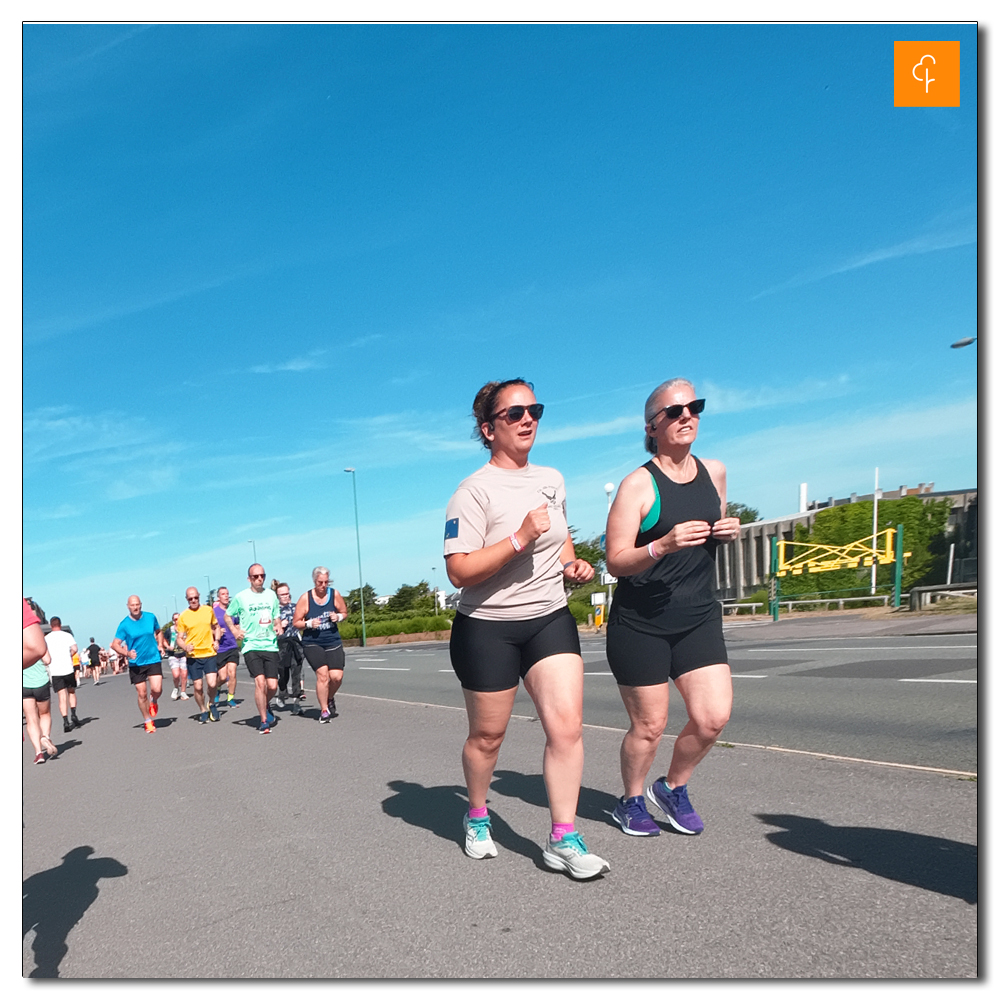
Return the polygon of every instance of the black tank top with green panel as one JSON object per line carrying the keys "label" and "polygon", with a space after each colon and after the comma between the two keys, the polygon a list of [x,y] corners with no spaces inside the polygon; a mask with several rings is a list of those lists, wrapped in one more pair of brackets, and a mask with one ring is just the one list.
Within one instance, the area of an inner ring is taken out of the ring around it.
{"label": "black tank top with green panel", "polygon": [[[715,577],[715,557],[719,542],[711,536],[704,544],[667,554],[648,569],[628,577],[621,577],[615,590],[608,625],[623,624],[646,634],[677,633],[697,626],[717,612]],[[696,457],[697,475],[689,483],[677,483],[667,477],[652,460],[643,466],[651,475],[655,497],[654,504],[640,525],[635,544],[638,549],[669,533],[676,524],[699,519],[711,524],[721,518],[721,500],[705,466]]]}

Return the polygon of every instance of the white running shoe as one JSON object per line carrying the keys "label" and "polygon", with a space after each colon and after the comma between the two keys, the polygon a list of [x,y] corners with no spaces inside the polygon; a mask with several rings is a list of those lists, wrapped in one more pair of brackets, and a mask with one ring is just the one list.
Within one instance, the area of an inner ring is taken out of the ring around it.
{"label": "white running shoe", "polygon": [[553,841],[550,836],[547,846],[543,851],[543,861],[548,868],[557,871],[565,871],[573,878],[579,880],[591,879],[610,871],[610,865],[605,860],[589,852],[579,832],[574,831],[564,835],[560,841]]}
{"label": "white running shoe", "polygon": [[172,691],[170,696],[172,700],[178,700],[179,696],[179,689],[175,687]]}
{"label": "white running shoe", "polygon": [[489,857],[496,857],[498,853],[490,833],[491,825],[489,817],[481,818],[470,818],[467,812],[462,822],[466,835],[464,849],[466,854],[471,858],[479,860]]}
{"label": "white running shoe", "polygon": [[190,696],[184,691],[181,691],[179,696],[181,700],[189,700]]}

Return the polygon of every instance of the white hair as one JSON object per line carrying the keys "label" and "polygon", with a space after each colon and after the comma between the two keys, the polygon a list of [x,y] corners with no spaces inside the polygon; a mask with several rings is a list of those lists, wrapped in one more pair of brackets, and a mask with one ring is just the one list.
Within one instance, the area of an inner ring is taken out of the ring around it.
{"label": "white hair", "polygon": [[328,568],[324,566],[316,566],[312,571],[312,578],[314,585],[316,582],[319,574],[324,573],[329,577],[330,576],[330,572]]}
{"label": "white hair", "polygon": [[[694,384],[685,378],[677,377],[668,380],[658,385],[647,398],[644,409],[644,423],[648,426],[652,419],[661,408],[658,404],[663,393],[677,385],[683,385],[689,387],[694,394],[695,390]],[[655,456],[657,452],[656,440],[648,432],[644,431],[644,449]]]}

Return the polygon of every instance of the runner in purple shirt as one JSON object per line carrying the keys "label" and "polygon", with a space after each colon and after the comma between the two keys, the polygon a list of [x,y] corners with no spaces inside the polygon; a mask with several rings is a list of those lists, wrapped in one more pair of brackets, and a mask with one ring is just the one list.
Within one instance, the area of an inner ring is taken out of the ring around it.
{"label": "runner in purple shirt", "polygon": [[[236,638],[227,625],[225,619],[230,600],[228,587],[219,587],[213,609],[222,631],[216,662],[218,667],[218,690],[215,701],[217,705],[221,697],[221,688],[224,683],[227,687],[227,706],[235,706],[236,677],[240,651]],[[238,615],[233,621],[239,625]]]}

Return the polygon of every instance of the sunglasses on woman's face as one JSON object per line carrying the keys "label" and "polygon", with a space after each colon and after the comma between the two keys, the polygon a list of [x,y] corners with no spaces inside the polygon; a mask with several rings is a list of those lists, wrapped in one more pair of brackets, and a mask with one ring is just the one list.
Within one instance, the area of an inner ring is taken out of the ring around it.
{"label": "sunglasses on woman's face", "polygon": [[701,414],[705,407],[706,400],[704,398],[694,400],[686,404],[676,404],[665,407],[658,411],[649,422],[652,428],[653,422],[659,413],[663,413],[668,419],[673,420],[679,418],[683,413],[686,407],[691,416],[696,416]]}
{"label": "sunglasses on woman's face", "polygon": [[544,411],[544,404],[536,403],[525,406],[523,405],[516,405],[510,406],[492,415],[491,420],[496,420],[504,416],[510,424],[519,422],[523,417],[526,410],[534,421],[539,421]]}

